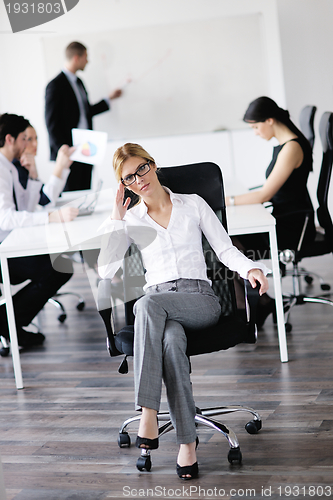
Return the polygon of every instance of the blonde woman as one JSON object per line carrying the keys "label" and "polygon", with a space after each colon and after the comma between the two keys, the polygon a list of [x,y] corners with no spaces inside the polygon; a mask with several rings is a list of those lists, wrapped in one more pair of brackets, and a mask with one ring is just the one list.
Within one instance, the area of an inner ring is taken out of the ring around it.
{"label": "blonde woman", "polygon": [[[135,232],[141,240],[145,230],[157,232],[153,242],[144,248],[140,241],[136,241],[141,251],[146,271],[145,295],[135,303],[134,371],[136,408],[142,411],[136,446],[140,448],[158,449],[158,426],[156,416],[160,406],[162,379],[165,384],[172,423],[176,430],[177,442],[180,446],[177,461],[177,473],[180,478],[188,480],[198,476],[198,466],[196,456],[195,406],[191,388],[189,362],[186,353],[186,336],[183,328],[199,329],[217,324],[221,311],[218,298],[214,293],[207,278],[205,261],[202,248],[201,237],[203,232],[220,260],[231,269],[240,273],[243,278],[248,278],[254,288],[259,281],[261,294],[267,291],[268,283],[262,269],[266,272],[266,268],[249,260],[233,246],[229,237],[215,214],[202,198],[194,194],[190,195],[175,194],[160,184],[155,159],[139,145],[128,143],[118,149],[114,154],[113,165],[119,184],[112,214],[105,223],[106,231],[99,259],[99,272],[102,278],[113,278],[131,241],[130,228],[134,226],[141,230]],[[129,210],[130,197],[124,201],[125,188],[140,197],[141,202]],[[123,236],[127,229],[127,237]]]}

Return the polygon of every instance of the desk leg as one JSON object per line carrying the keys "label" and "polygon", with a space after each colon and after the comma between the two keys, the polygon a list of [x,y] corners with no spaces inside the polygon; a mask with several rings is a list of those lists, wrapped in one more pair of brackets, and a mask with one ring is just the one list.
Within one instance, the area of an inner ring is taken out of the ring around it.
{"label": "desk leg", "polygon": [[269,231],[270,243],[271,257],[272,261],[274,286],[276,307],[277,317],[277,323],[279,343],[280,353],[280,358],[281,362],[288,362],[288,355],[286,337],[285,325],[284,320],[283,305],[280,274],[277,243],[276,232],[275,227]]}
{"label": "desk leg", "polygon": [[5,299],[6,301],[7,316],[9,328],[9,332],[11,345],[11,351],[12,355],[14,372],[16,384],[17,389],[23,389],[23,383],[20,359],[17,335],[13,304],[11,292],[10,282],[7,257],[1,256],[1,266]]}

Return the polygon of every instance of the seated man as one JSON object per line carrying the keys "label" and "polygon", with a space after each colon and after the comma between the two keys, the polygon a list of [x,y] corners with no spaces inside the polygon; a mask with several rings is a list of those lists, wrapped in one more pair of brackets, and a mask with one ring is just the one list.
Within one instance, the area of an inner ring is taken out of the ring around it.
{"label": "seated man", "polygon": [[[26,191],[28,182],[29,179],[38,180],[38,174],[35,159],[38,144],[37,139],[37,135],[35,130],[30,123],[29,124],[25,132],[26,136],[26,148],[19,158],[14,158],[13,163],[18,171],[18,175],[20,183]],[[49,180],[46,184],[41,184],[40,193],[38,204],[42,206],[46,206],[50,203],[54,204],[63,188],[67,180],[70,171],[67,167],[67,161],[66,165],[59,162]]]}
{"label": "seated man", "polygon": [[[37,133],[30,123],[25,132],[27,138],[26,143],[26,147],[23,153],[20,158],[16,158],[12,161],[18,171],[19,180],[22,185],[25,190],[28,183],[28,178],[38,180],[38,174],[35,159],[37,152],[38,143],[37,138]],[[38,204],[44,206],[50,203],[51,201],[45,192],[42,186],[40,193],[40,198]],[[65,167],[62,173],[62,178],[67,179],[69,172],[69,170]]]}
{"label": "seated man", "polygon": [[[42,187],[49,200],[54,202],[62,190],[68,175],[67,171],[71,163],[69,157],[72,151],[68,146],[62,146],[59,151],[54,171],[49,181],[43,186],[42,182],[35,179],[28,179],[25,189],[20,182],[18,172],[13,163],[14,158],[21,158],[26,146],[26,129],[30,124],[24,117],[6,113],[0,116],[0,243],[4,240],[12,229],[19,227],[42,225],[48,223],[73,220],[77,216],[78,210],[73,207],[66,207],[52,213],[34,211],[40,199]],[[19,346],[26,347],[42,344],[45,338],[42,333],[35,334],[27,331],[22,327],[29,325],[33,319],[43,307],[49,298],[53,296],[71,277],[73,270],[71,261],[63,257],[57,257],[57,268],[61,272],[54,269],[49,255],[14,258],[8,261],[11,284],[18,284],[30,279],[30,282],[14,295],[13,300]],[[5,305],[1,305],[0,310],[0,334],[8,339],[9,335]]]}

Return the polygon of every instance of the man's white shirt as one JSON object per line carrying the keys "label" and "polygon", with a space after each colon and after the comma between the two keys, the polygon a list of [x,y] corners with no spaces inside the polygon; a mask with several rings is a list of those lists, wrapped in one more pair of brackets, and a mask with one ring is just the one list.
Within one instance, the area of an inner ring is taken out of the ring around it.
{"label": "man's white shirt", "polygon": [[[34,212],[39,202],[40,194],[42,187],[44,192],[52,204],[54,204],[65,185],[69,173],[69,169],[64,169],[61,180],[53,174],[45,185],[39,180],[28,179],[26,189],[21,185],[16,167],[0,152],[0,241],[1,243],[13,228],[40,225],[48,223],[48,214],[46,211],[40,212]],[[16,205],[14,199],[13,191],[15,191]]]}

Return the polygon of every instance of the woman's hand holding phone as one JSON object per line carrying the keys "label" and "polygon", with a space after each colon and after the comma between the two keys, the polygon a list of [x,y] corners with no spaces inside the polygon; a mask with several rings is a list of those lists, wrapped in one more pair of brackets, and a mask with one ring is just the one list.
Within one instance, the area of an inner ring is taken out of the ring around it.
{"label": "woman's hand holding phone", "polygon": [[111,219],[116,220],[122,220],[126,213],[128,207],[131,201],[131,199],[129,196],[124,203],[125,188],[124,186],[120,181],[117,191],[114,203],[113,211],[112,212]]}

